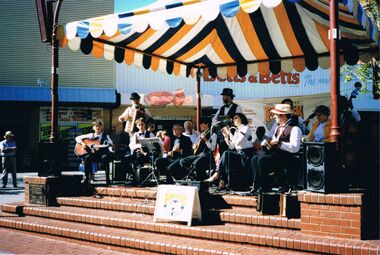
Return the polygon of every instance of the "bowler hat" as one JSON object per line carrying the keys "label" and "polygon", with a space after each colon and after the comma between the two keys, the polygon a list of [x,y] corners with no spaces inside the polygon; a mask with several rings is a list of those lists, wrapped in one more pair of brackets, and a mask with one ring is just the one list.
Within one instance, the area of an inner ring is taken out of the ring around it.
{"label": "bowler hat", "polygon": [[290,105],[286,104],[276,104],[274,109],[273,109],[269,112],[276,114],[291,114],[292,112],[291,107],[290,109]]}
{"label": "bowler hat", "polygon": [[4,137],[5,138],[9,136],[12,137],[15,135],[10,131],[6,131]]}
{"label": "bowler hat", "polygon": [[140,99],[140,97],[138,93],[137,92],[133,92],[133,94],[132,92],[130,98],[131,100],[136,99]]}
{"label": "bowler hat", "polygon": [[233,97],[236,95],[233,94],[233,90],[230,88],[224,88],[221,94],[222,95],[224,95]]}

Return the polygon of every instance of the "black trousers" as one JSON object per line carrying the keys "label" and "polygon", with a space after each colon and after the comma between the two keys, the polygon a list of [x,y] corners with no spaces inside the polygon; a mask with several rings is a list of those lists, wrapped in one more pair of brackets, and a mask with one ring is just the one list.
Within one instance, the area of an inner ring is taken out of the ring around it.
{"label": "black trousers", "polygon": [[124,159],[123,159],[126,165],[127,171],[127,173],[132,174],[134,173],[133,168],[133,163],[135,167],[138,165],[142,165],[149,162],[150,158],[148,154],[146,155],[142,153],[138,152],[133,152],[135,153],[124,156]]}
{"label": "black trousers", "polygon": [[[254,156],[251,160],[252,172],[253,178],[253,182],[256,188],[261,188],[265,191],[271,190],[274,184],[273,181],[274,176],[271,176],[271,172],[272,173],[277,176],[284,176],[287,180],[281,180],[290,185],[296,185],[299,168],[299,158],[296,157],[297,154],[295,154],[279,150],[272,152],[267,152],[266,154],[258,155]],[[282,173],[286,168],[286,173],[283,175]]]}
{"label": "black trousers", "polygon": [[188,171],[192,171],[191,170],[192,167],[196,173],[196,180],[201,181],[202,181],[208,178],[206,171],[207,170],[214,167],[215,166],[215,162],[213,157],[212,157],[210,152],[203,152],[197,155],[192,155],[187,157],[180,160],[180,165]]}
{"label": "black trousers", "polygon": [[85,164],[85,172],[86,180],[89,180],[90,175],[92,172],[92,163],[101,163],[104,168],[106,175],[106,182],[110,184],[109,173],[109,163],[113,160],[113,156],[112,154],[97,152],[95,153],[90,153],[86,155],[82,158]]}
{"label": "black trousers", "polygon": [[155,162],[158,171],[160,175],[163,174],[167,176],[167,180],[169,183],[173,182],[173,178],[177,180],[183,179],[186,175],[186,169],[180,165],[180,160],[183,158],[179,158],[165,157],[167,158],[159,157]]}

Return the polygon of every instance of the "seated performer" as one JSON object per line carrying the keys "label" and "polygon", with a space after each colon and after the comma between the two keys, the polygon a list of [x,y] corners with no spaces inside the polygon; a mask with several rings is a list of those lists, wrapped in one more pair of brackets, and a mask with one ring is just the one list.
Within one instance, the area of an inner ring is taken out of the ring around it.
{"label": "seated performer", "polygon": [[262,147],[261,144],[264,140],[269,140],[269,136],[268,138],[265,134],[266,131],[264,126],[258,126],[255,133],[256,134],[256,138],[253,143],[256,155],[260,154],[264,154],[265,152]]}
{"label": "seated performer", "polygon": [[[303,134],[306,135],[309,133],[307,126],[310,120],[308,117],[305,121],[301,116],[296,115],[295,108],[293,102],[290,98],[286,98],[281,101],[281,104],[288,104],[290,107],[291,112],[292,110],[291,118],[294,125],[300,127]],[[274,123],[270,130],[268,134],[269,137],[273,137],[275,131],[278,125],[278,123],[274,122]]]}
{"label": "seated performer", "polygon": [[317,117],[317,121],[314,122],[308,138],[309,141],[316,142],[326,142],[330,141],[330,137],[332,121],[329,118],[330,113],[330,109],[326,106],[324,105],[320,105],[315,108],[314,112]]}
{"label": "seated performer", "polygon": [[[217,167],[216,171],[213,176],[205,181],[213,182],[221,178],[219,185],[220,190],[224,188],[231,169],[240,171],[245,169],[249,160],[253,156],[254,152],[252,138],[253,138],[251,130],[248,126],[248,121],[245,115],[241,113],[236,113],[233,118],[234,127],[229,128],[225,126],[222,131],[225,141],[229,148],[229,150],[226,150],[222,155],[221,162]],[[235,129],[233,133],[231,131]]]}
{"label": "seated performer", "polygon": [[[110,149],[113,144],[113,142],[108,134],[103,133],[103,126],[102,122],[98,121],[93,121],[93,133],[86,134],[77,136],[74,140],[79,144],[81,144],[83,149],[89,152],[79,157],[81,157],[85,164],[85,184],[89,183],[92,170],[92,162],[101,163],[105,169],[106,177],[106,182],[108,186],[110,184],[109,171],[109,164],[113,159],[113,154]],[[108,147],[96,147],[96,143],[103,145],[108,145]]]}
{"label": "seated performer", "polygon": [[170,149],[164,157],[158,158],[155,163],[158,170],[159,174],[165,174],[167,178],[167,184],[173,183],[173,176],[177,180],[181,179],[186,176],[186,171],[181,167],[180,163],[180,159],[184,158],[191,155],[193,151],[192,150],[192,144],[190,138],[183,135],[183,127],[179,124],[175,124],[173,127],[173,137],[170,144]]}
{"label": "seated performer", "polygon": [[214,157],[213,159],[212,153],[215,149],[217,140],[217,136],[216,133],[210,133],[209,124],[206,120],[202,119],[200,121],[200,129],[201,133],[199,142],[195,144],[194,149],[194,155],[192,155],[180,160],[180,165],[185,168],[189,170],[192,166],[196,173],[196,180],[201,181],[207,178],[206,170],[214,166],[215,164]]}
{"label": "seated performer", "polygon": [[126,164],[127,170],[127,174],[134,174],[132,164],[136,165],[141,165],[149,161],[149,155],[145,154],[143,149],[139,140],[142,138],[155,138],[154,134],[146,130],[146,124],[144,118],[140,118],[135,122],[138,129],[138,132],[136,132],[132,135],[131,140],[129,146],[131,153],[125,156],[124,159]]}
{"label": "seated performer", "polygon": [[193,125],[192,121],[185,121],[184,124],[184,130],[183,135],[189,137],[192,142],[193,145],[197,144],[199,141],[200,137],[200,133],[197,131],[193,129]]}
{"label": "seated performer", "polygon": [[255,194],[261,187],[261,190],[266,191],[270,190],[273,185],[269,178],[272,173],[277,174],[285,169],[287,170],[287,177],[289,182],[293,182],[295,184],[297,176],[297,172],[293,169],[297,169],[297,163],[298,159],[294,156],[299,152],[300,148],[302,133],[301,129],[293,123],[291,118],[292,114],[291,107],[287,104],[276,104],[274,109],[270,112],[274,114],[274,116],[278,125],[272,138],[269,142],[265,141],[261,144],[268,147],[268,151],[263,155],[256,155],[251,159],[253,178],[253,185],[252,194]]}

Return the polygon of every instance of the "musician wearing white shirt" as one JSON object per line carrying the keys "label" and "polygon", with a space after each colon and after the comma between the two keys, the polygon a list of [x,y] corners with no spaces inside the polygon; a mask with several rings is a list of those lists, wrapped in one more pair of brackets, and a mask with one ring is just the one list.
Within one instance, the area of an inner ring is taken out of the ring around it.
{"label": "musician wearing white shirt", "polygon": [[124,160],[126,164],[128,174],[134,174],[132,163],[136,167],[145,163],[149,161],[149,155],[148,155],[144,152],[144,148],[142,148],[140,141],[140,139],[145,138],[154,138],[155,136],[153,133],[146,130],[146,124],[144,118],[139,118],[141,119],[136,120],[136,125],[138,129],[138,131],[133,134],[130,141],[129,147],[131,151],[131,154],[124,156]]}
{"label": "musician wearing white shirt", "polygon": [[[248,121],[245,115],[241,113],[236,113],[233,118],[234,127],[224,127],[222,131],[225,141],[228,146],[228,150],[225,151],[222,155],[220,164],[217,167],[215,174],[205,181],[213,182],[221,178],[221,180],[219,184],[219,188],[224,188],[229,172],[233,168],[234,170],[243,171],[248,170],[246,167],[249,160],[254,154],[253,141],[252,142],[253,137],[251,129],[248,126]],[[245,174],[247,173],[242,173],[242,179]]]}
{"label": "musician wearing white shirt", "polygon": [[[135,114],[137,115],[136,121],[138,118],[143,117],[146,122],[151,119],[151,115],[149,111],[141,104],[140,103],[140,95],[136,92],[132,92],[131,95],[130,100],[132,101],[132,105],[125,110],[117,119],[121,122],[125,122],[132,119]],[[137,130],[134,125],[136,123],[132,123],[132,126],[129,130],[129,126],[127,122],[127,124],[125,127],[125,132],[130,133],[131,135],[132,132]]]}
{"label": "musician wearing white shirt", "polygon": [[302,136],[302,132],[300,128],[294,124],[291,117],[292,113],[291,107],[287,104],[276,104],[274,109],[270,112],[274,114],[274,116],[278,125],[272,138],[269,142],[266,141],[262,143],[263,146],[267,146],[269,150],[266,154],[254,156],[251,161],[253,177],[254,188],[251,192],[255,192],[260,188],[264,191],[270,190],[273,185],[269,178],[272,173],[277,174],[285,169],[287,170],[287,177],[290,184],[296,184],[297,171],[297,158],[294,156],[299,152]]}
{"label": "musician wearing white shirt", "polygon": [[85,183],[89,183],[92,170],[92,162],[101,163],[105,169],[106,175],[106,181],[107,185],[110,184],[109,173],[109,164],[113,159],[113,154],[110,149],[113,144],[113,142],[109,136],[103,132],[103,126],[102,122],[98,121],[93,121],[93,133],[84,134],[76,137],[75,140],[77,143],[82,145],[83,149],[87,150],[89,146],[84,140],[92,140],[97,142],[102,145],[106,145],[109,147],[100,148],[82,156],[81,157],[85,164]]}
{"label": "musician wearing white shirt", "polygon": [[217,137],[216,133],[212,133],[209,127],[209,123],[204,119],[200,119],[200,130],[201,132],[199,141],[193,145],[194,149],[194,155],[192,155],[180,160],[180,165],[191,172],[191,168],[193,168],[196,174],[195,179],[199,181],[205,180],[207,177],[206,170],[215,166],[215,162],[212,154],[216,147]]}
{"label": "musician wearing white shirt", "polygon": [[233,121],[232,122],[232,117],[237,113],[243,113],[241,106],[234,103],[233,104],[233,100],[235,96],[232,89],[230,88],[224,88],[221,94],[222,96],[223,103],[224,105],[217,111],[215,115],[212,119],[212,126],[216,126],[215,130],[218,136],[218,143],[220,155],[222,155],[224,151],[228,148],[224,140],[224,138],[220,128],[231,125]]}
{"label": "musician wearing white shirt", "polygon": [[199,142],[200,138],[200,132],[197,131],[193,129],[193,125],[192,121],[185,121],[184,124],[184,132],[182,134],[185,136],[189,137],[193,145],[197,144]]}

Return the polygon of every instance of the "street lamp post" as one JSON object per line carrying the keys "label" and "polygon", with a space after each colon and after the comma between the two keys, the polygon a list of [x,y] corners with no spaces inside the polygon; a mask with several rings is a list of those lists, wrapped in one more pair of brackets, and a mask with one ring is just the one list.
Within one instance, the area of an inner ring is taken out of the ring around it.
{"label": "street lamp post", "polygon": [[57,144],[59,139],[58,124],[58,104],[59,100],[58,95],[58,86],[59,64],[59,47],[57,38],[57,34],[58,20],[60,10],[63,0],[56,0],[56,5],[53,18],[52,30],[51,45],[52,62],[51,71],[52,75],[51,80],[51,124],[50,143]]}

